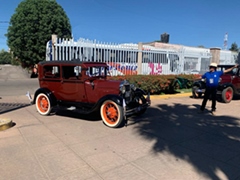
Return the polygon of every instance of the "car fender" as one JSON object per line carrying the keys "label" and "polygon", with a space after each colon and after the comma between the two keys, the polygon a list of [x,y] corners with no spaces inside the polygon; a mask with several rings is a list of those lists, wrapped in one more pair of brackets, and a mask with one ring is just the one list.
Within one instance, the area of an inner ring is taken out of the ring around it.
{"label": "car fender", "polygon": [[196,86],[200,88],[201,89],[205,89],[206,87],[206,83],[204,81],[200,80],[199,81],[195,81],[192,86]]}
{"label": "car fender", "polygon": [[230,83],[226,83],[222,84],[219,84],[218,87],[218,91],[223,91],[225,88],[230,87],[234,89],[232,90],[235,90],[234,86]]}
{"label": "car fender", "polygon": [[218,93],[218,94],[224,90],[225,89],[229,87],[231,87],[233,90],[234,95],[235,94],[239,94],[237,93],[237,89],[234,87],[236,86],[234,86],[230,83],[223,83],[225,84],[220,84],[217,89]]}
{"label": "car fender", "polygon": [[47,94],[45,95],[48,96],[49,99],[52,106],[57,105],[57,100],[53,93],[48,89],[46,88],[40,88],[35,92],[34,97],[33,104],[35,104],[37,96],[41,93]]}
{"label": "car fender", "polygon": [[135,88],[137,89],[133,92],[136,93],[140,93],[144,95],[147,95],[147,93],[143,90],[139,88]]}
{"label": "car fender", "polygon": [[99,109],[103,103],[103,102],[107,100],[111,100],[118,104],[118,105],[123,106],[123,98],[120,96],[114,94],[110,94],[105,96],[104,96],[101,98],[99,100],[95,105],[92,110],[93,111],[95,111]]}

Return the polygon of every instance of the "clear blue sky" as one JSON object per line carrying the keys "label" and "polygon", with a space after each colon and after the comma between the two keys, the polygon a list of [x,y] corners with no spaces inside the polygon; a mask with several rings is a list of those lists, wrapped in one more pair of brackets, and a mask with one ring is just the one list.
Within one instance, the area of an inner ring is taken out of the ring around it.
{"label": "clear blue sky", "polygon": [[[195,46],[202,45],[206,47],[223,47],[224,34],[228,32],[228,49],[235,41],[240,47],[240,23],[238,22],[240,15],[240,0],[234,0],[228,1],[226,0],[56,0],[62,6],[70,20],[73,35],[75,39],[83,38],[94,39],[105,42],[126,43],[149,42],[160,39],[160,34],[165,32],[170,34],[170,44],[180,44],[188,46]],[[8,24],[1,21],[9,21],[16,8],[22,0],[0,0],[0,49],[7,49],[6,38],[4,35],[7,31]]]}

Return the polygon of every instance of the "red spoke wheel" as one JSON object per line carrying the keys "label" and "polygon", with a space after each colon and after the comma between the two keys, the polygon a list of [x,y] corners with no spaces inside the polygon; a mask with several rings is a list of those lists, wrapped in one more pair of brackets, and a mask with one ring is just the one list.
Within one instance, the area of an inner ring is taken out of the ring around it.
{"label": "red spoke wheel", "polygon": [[51,106],[50,100],[46,94],[42,93],[41,93],[37,96],[36,101],[36,107],[38,112],[42,115],[49,115],[51,111],[52,107]]}
{"label": "red spoke wheel", "polygon": [[229,103],[233,98],[233,89],[230,87],[227,88],[222,91],[222,99],[224,103]]}
{"label": "red spoke wheel", "polygon": [[114,101],[110,100],[106,100],[102,105],[100,111],[101,117],[104,123],[105,124],[109,127],[116,128],[122,125],[124,120],[123,113],[123,107],[115,103]]}

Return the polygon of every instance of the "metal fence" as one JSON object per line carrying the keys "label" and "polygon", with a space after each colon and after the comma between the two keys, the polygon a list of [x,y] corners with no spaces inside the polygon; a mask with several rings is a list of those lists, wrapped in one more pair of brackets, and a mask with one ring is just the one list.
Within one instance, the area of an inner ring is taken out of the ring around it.
{"label": "metal fence", "polygon": [[211,54],[209,49],[203,48],[197,48],[182,46],[178,46],[178,48],[167,48],[169,49],[158,48],[148,45],[140,44],[120,44],[99,42],[86,39],[79,39],[78,41],[57,38],[55,42],[49,41],[46,48],[46,60],[71,60],[76,59],[80,61],[106,62],[112,75],[123,75],[146,74],[169,74],[196,73],[196,74],[205,72],[208,68],[208,66],[211,60]]}

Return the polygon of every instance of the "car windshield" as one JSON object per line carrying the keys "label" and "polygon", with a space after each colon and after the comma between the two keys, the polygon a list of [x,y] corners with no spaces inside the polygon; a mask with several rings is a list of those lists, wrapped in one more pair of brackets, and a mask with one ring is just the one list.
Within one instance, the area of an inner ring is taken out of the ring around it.
{"label": "car windshield", "polygon": [[86,70],[86,75],[88,75],[90,77],[97,77],[102,76],[100,77],[105,77],[110,74],[109,73],[109,72],[107,67],[103,66],[96,66],[92,67],[89,67],[87,71]]}
{"label": "car windshield", "polygon": [[[223,71],[228,69],[232,67],[233,66],[220,66],[216,69],[219,71]],[[234,69],[226,73],[226,74],[235,75],[237,72],[237,68],[234,68]]]}

